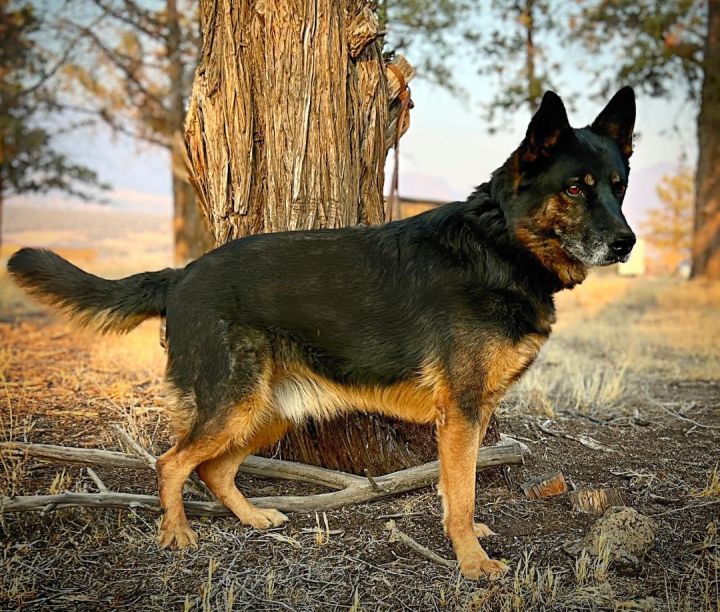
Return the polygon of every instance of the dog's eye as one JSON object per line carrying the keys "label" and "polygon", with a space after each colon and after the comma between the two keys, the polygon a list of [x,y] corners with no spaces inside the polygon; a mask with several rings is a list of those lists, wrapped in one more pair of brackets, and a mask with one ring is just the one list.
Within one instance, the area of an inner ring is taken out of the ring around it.
{"label": "dog's eye", "polygon": [[577,185],[574,184],[567,187],[566,192],[569,196],[576,197],[582,195],[583,192],[582,189]]}
{"label": "dog's eye", "polygon": [[619,185],[616,185],[615,190],[618,196],[622,197],[625,194],[626,190],[626,186],[621,184],[617,184]]}

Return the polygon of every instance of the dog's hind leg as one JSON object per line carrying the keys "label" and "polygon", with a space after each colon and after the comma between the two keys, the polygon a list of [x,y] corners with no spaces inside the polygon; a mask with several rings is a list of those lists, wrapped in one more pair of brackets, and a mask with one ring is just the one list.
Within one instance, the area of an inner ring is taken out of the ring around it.
{"label": "dog's hind leg", "polygon": [[271,425],[263,427],[252,439],[242,446],[232,446],[225,453],[198,466],[197,472],[200,477],[208,486],[213,493],[227,508],[233,512],[242,523],[261,530],[280,525],[288,520],[285,515],[275,509],[262,509],[255,506],[248,501],[238,489],[235,483],[235,477],[242,461],[255,450],[272,443],[279,439],[287,429],[287,423],[279,421]]}
{"label": "dog's hind leg", "polygon": [[195,467],[204,461],[224,451],[220,445],[208,444],[205,439],[200,441],[182,445],[178,444],[158,458],[157,465],[160,503],[164,513],[159,532],[159,543],[162,548],[169,547],[184,548],[197,545],[197,537],[189,525],[184,509],[182,495],[183,485]]}

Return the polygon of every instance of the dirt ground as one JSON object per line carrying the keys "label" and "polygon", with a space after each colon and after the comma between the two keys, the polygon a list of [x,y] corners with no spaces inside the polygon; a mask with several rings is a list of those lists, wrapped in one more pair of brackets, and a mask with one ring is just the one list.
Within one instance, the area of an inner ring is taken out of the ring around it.
{"label": "dirt ground", "polygon": [[[434,564],[398,542],[389,542],[385,524],[390,516],[401,530],[442,557],[453,559],[451,546],[442,534],[440,502],[434,487],[385,500],[325,513],[293,514],[285,527],[263,533],[244,528],[231,518],[190,519],[200,538],[200,548],[185,552],[160,551],[154,542],[158,516],[146,510],[63,509],[44,513],[1,514],[0,609],[93,609],[312,610],[720,610],[720,474],[720,285],[608,276],[591,278],[585,285],[558,297],[560,322],[538,361],[502,403],[500,429],[527,444],[531,451],[524,465],[510,468],[507,479],[498,468],[478,475],[477,516],[498,534],[483,542],[491,556],[509,562],[513,571],[497,582],[463,580],[457,571]],[[0,439],[124,450],[113,424],[120,424],[144,447],[158,454],[170,446],[163,414],[163,354],[157,342],[157,322],[148,322],[127,337],[101,337],[78,329],[22,298],[4,275],[0,278]],[[560,469],[575,488],[618,487],[627,504],[657,522],[656,544],[636,568],[617,567],[602,560],[574,558],[563,549],[586,534],[595,517],[573,512],[566,495],[544,500],[527,500],[519,485],[530,478]],[[3,496],[98,490],[85,468],[3,457],[0,469],[0,492]],[[153,472],[99,468],[95,471],[111,490],[157,494]],[[306,494],[321,490],[305,485],[240,476],[236,480],[247,495]]]}

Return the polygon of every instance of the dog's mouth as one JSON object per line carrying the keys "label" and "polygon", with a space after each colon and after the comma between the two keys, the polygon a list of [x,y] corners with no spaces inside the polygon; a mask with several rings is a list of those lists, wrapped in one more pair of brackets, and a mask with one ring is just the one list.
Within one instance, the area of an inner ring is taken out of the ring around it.
{"label": "dog's mouth", "polygon": [[587,266],[598,266],[602,267],[620,263],[624,263],[628,261],[632,250],[619,252],[613,249],[605,239],[596,238],[586,241],[557,231],[557,236],[566,254],[581,263]]}

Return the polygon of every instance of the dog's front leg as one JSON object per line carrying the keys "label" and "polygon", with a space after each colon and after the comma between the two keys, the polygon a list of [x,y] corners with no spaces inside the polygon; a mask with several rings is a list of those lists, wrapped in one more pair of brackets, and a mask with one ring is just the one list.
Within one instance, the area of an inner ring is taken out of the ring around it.
{"label": "dog's front leg", "polygon": [[438,421],[438,443],[441,472],[440,477],[440,490],[443,497],[444,517],[443,521],[446,533],[451,540],[463,575],[467,578],[476,579],[484,575],[493,578],[503,574],[509,569],[504,563],[490,559],[478,541],[474,521],[476,464],[480,438],[486,428],[490,415],[481,414],[478,422],[474,421],[457,408],[445,411],[442,419]]}

